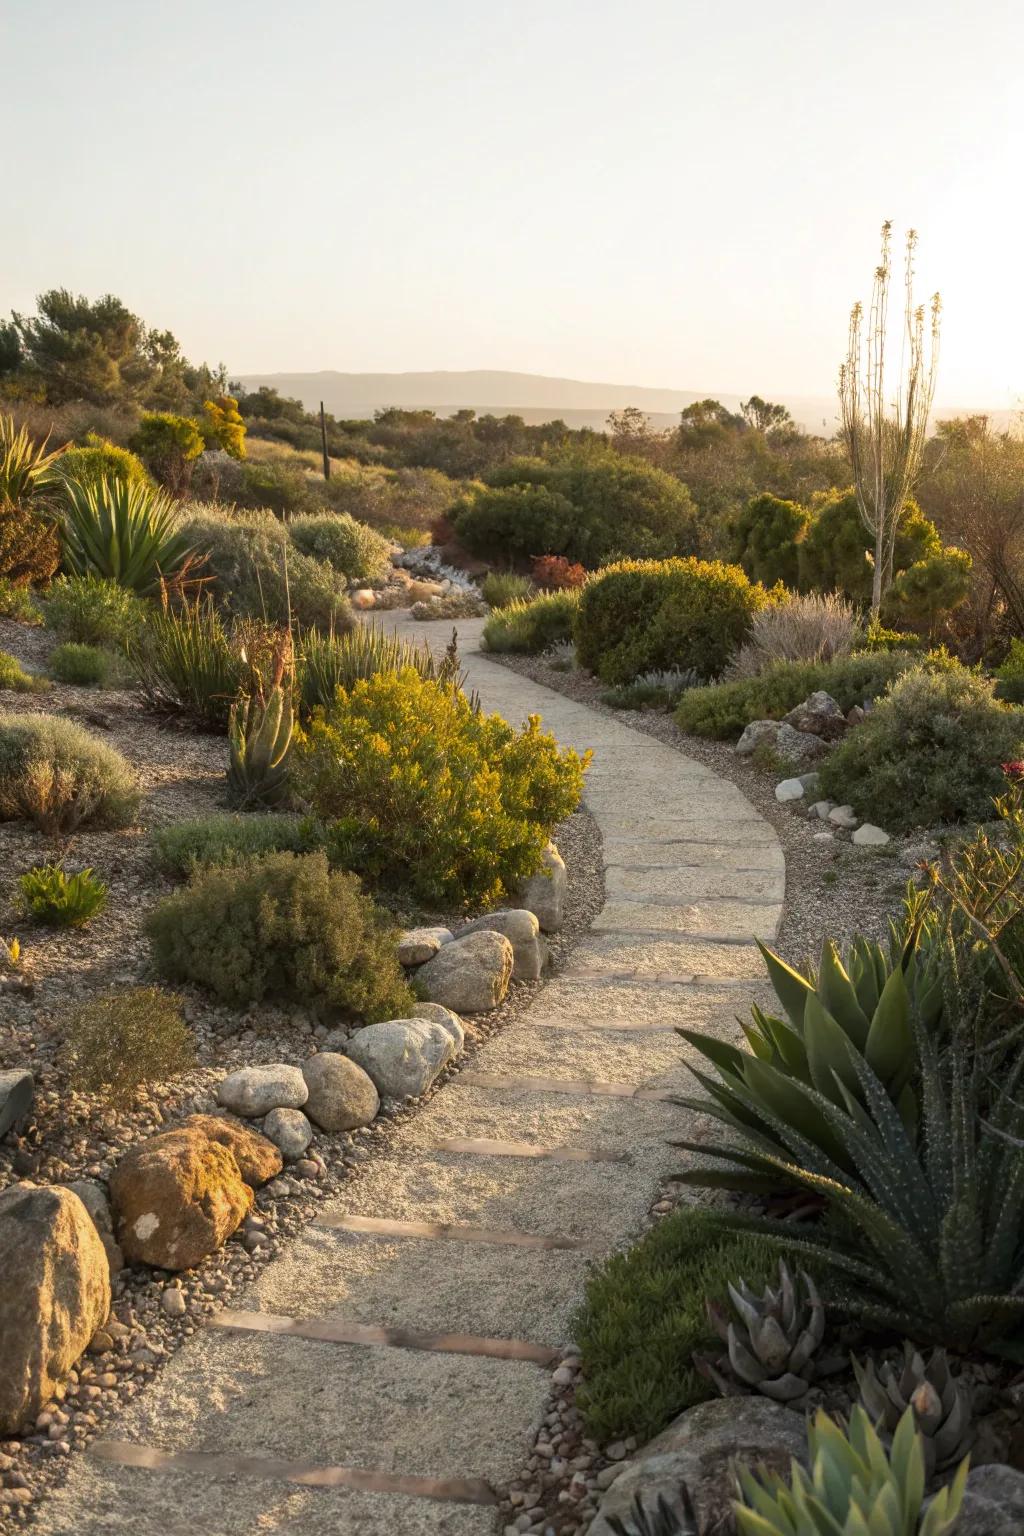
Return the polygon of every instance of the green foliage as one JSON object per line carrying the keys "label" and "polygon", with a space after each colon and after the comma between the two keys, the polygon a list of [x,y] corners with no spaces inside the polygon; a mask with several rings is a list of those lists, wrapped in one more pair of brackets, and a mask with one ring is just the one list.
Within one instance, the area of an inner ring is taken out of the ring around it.
{"label": "green foliage", "polygon": [[42,623],[42,613],[27,588],[5,577],[0,577],[0,619],[7,619],[30,626],[36,626]]}
{"label": "green foliage", "polygon": [[947,618],[967,600],[971,589],[972,558],[967,551],[950,546],[932,553],[896,575],[886,594],[883,606],[887,619],[894,624],[904,624],[927,635],[935,634]]}
{"label": "green foliage", "polygon": [[728,671],[729,679],[757,676],[780,661],[825,662],[850,654],[860,634],[860,619],[852,605],[839,594],[806,594],[788,593],[781,600],[757,611],[752,617],[750,637],[732,657]]}
{"label": "green foliage", "polygon": [[116,580],[87,573],[81,576],[57,577],[47,592],[43,611],[47,625],[66,641],[89,646],[106,646],[127,650],[138,635],[150,611],[144,601]]}
{"label": "green foliage", "polygon": [[657,1434],[684,1409],[712,1395],[714,1390],[693,1365],[694,1351],[714,1345],[715,1336],[707,1315],[707,1299],[725,1296],[727,1286],[740,1273],[753,1281],[767,1283],[777,1268],[777,1253],[762,1239],[730,1231],[712,1211],[683,1207],[657,1224],[632,1248],[609,1257],[588,1277],[584,1304],[572,1330],[582,1352],[585,1379],[576,1396],[588,1434],[600,1444],[631,1434],[642,1442]]}
{"label": "green foliage", "polygon": [[338,1008],[369,1021],[409,1015],[413,1000],[396,957],[397,932],[380,908],[361,892],[359,882],[351,873],[330,870],[323,852],[296,855],[288,851],[196,871],[187,887],[172,894],[153,909],[146,922],[157,969],[171,980],[193,982],[208,989],[225,1003],[242,1006],[274,998],[314,1007]]}
{"label": "green foliage", "polygon": [[529,601],[513,601],[507,606],[488,615],[483,628],[482,649],[498,653],[539,654],[557,645],[571,642],[575,615],[579,607],[581,588],[566,588],[538,596]]}
{"label": "green foliage", "polygon": [[301,711],[307,716],[318,707],[326,707],[333,702],[337,689],[350,689],[357,680],[370,678],[385,672],[395,673],[412,666],[423,678],[434,678],[439,674],[430,649],[383,631],[377,624],[360,624],[342,636],[311,631],[302,636],[298,656],[298,685]]}
{"label": "green foliage", "polygon": [[329,827],[329,844],[335,861],[430,908],[489,904],[512,894],[521,881],[536,871],[553,827],[575,809],[581,794],[586,761],[571,751],[560,752],[552,736],[542,733],[536,716],[517,732],[497,715],[483,715],[450,683],[427,680],[410,667],[395,673],[381,673],[344,691],[295,738],[293,771],[296,790]]}
{"label": "green foliage", "polygon": [[273,808],[285,802],[288,794],[288,765],[294,722],[291,678],[284,683],[279,683],[268,690],[265,695],[243,697],[232,705],[228,728],[229,755],[228,778],[228,794],[230,802],[240,809]]}
{"label": "green foliage", "polygon": [[[832,491],[812,504],[812,521],[799,547],[799,580],[801,588],[823,591],[840,590],[854,602],[869,603],[871,598],[873,541],[861,518],[854,491]],[[893,570],[896,574],[942,550],[936,527],[923,515],[915,502],[907,500],[895,542]]]}
{"label": "green foliage", "polygon": [[94,1093],[119,1107],[128,1106],[139,1088],[165,1082],[196,1065],[195,1036],[183,1018],[180,999],[157,988],[141,987],[100,995],[74,1011],[66,1022],[65,1053],[76,1083],[84,1091]]}
{"label": "green foliage", "polygon": [[794,502],[765,493],[749,501],[735,523],[733,557],[751,579],[769,587],[779,582],[792,589],[797,588],[799,576],[799,546],[812,520],[808,510]]}
{"label": "green foliage", "polygon": [[597,449],[574,456],[565,455],[550,459],[514,458],[491,471],[486,487],[475,489],[449,513],[459,539],[473,552],[488,558],[558,554],[591,567],[614,555],[657,558],[689,553],[697,547],[697,511],[685,486],[673,476],[641,459]]}
{"label": "green foliage", "polygon": [[190,418],[165,411],[143,413],[137,430],[131,440],[130,445],[160,483],[177,495],[187,482],[192,462],[203,452],[204,442],[198,424]]}
{"label": "green foliage", "polygon": [[244,686],[251,685],[279,643],[279,630],[242,619],[226,627],[210,599],[198,598],[194,601],[153,613],[131,655],[143,693],[152,707],[162,711],[188,716],[214,729],[226,729],[232,703]]}
{"label": "green foliage", "polygon": [[48,444],[35,442],[25,427],[16,427],[13,416],[0,413],[0,509],[47,507],[59,480],[55,469],[60,450],[48,450]]}
{"label": "green foliage", "polygon": [[288,525],[288,532],[295,547],[301,554],[326,563],[349,581],[365,581],[375,585],[383,582],[391,569],[390,542],[373,529],[344,513],[324,513],[293,518]]}
{"label": "green foliage", "polygon": [[941,1490],[925,1509],[925,1464],[911,1409],[902,1417],[888,1455],[863,1408],[854,1406],[847,1430],[819,1409],[808,1426],[809,1472],[794,1461],[788,1479],[776,1473],[739,1468],[741,1501],[734,1505],[738,1536],[852,1536],[954,1536],[969,1469],[965,1459],[951,1485]]}
{"label": "green foliage", "polygon": [[52,676],[59,682],[76,686],[104,688],[111,685],[115,676],[115,659],[110,653],[96,646],[72,642],[67,642],[55,647],[49,658],[49,665]]}
{"label": "green foliage", "polygon": [[826,690],[845,711],[879,697],[894,680],[913,668],[922,666],[939,671],[955,664],[944,652],[932,652],[925,658],[905,652],[896,651],[872,653],[860,652],[827,663],[780,662],[754,677],[689,690],[682,696],[675,718],[681,730],[695,735],[720,739],[736,739],[750,722],[757,719],[780,719],[816,690]]}
{"label": "green foliage", "polygon": [[703,679],[717,675],[749,634],[752,615],[771,600],[762,587],[752,585],[739,567],[689,558],[658,561],[624,561],[601,570],[582,590],[574,630],[579,662],[609,683],[627,683],[650,669],[692,667]]}
{"label": "green foliage", "polygon": [[698,685],[700,680],[692,669],[675,668],[650,671],[642,674],[631,683],[620,685],[602,693],[602,702],[614,708],[631,710],[649,708],[660,710],[668,710],[674,707],[682,693]]}
{"label": "green foliage", "polygon": [[0,579],[15,585],[44,584],[54,575],[60,563],[61,545],[56,526],[49,520],[24,507],[0,504]]}
{"label": "green foliage", "polygon": [[280,518],[289,518],[304,513],[316,513],[322,506],[324,496],[315,492],[314,485],[301,462],[257,461],[243,465],[237,487],[231,486],[231,497],[240,506],[252,509],[268,509]]}
{"label": "green foliage", "polygon": [[508,607],[514,602],[528,602],[535,594],[534,585],[528,577],[509,571],[489,571],[481,584],[481,589],[484,600],[492,609],[503,609]]}
{"label": "green foliage", "polygon": [[61,505],[63,562],[71,574],[105,577],[142,596],[159,592],[162,583],[173,584],[185,574],[196,555],[195,545],[177,527],[174,506],[167,496],[137,483],[101,479],[97,487],[66,479]]}
{"label": "green foliage", "polygon": [[238,402],[234,397],[224,394],[213,400],[203,401],[204,420],[200,422],[198,428],[206,448],[222,450],[234,459],[241,460],[246,457],[246,426],[238,410]]}
{"label": "green foliage", "polygon": [[21,692],[39,692],[47,687],[46,681],[25,671],[18,660],[7,652],[0,651],[0,691],[7,690]]}
{"label": "green foliage", "polygon": [[1010,642],[1008,653],[1002,665],[995,670],[995,697],[1011,704],[1024,704],[1024,640],[1014,637]]}
{"label": "green foliage", "polygon": [[104,910],[107,901],[108,886],[95,876],[91,868],[86,868],[71,876],[60,865],[51,863],[31,869],[19,879],[19,906],[23,913],[40,923],[52,926],[82,926]]}
{"label": "green foliage", "polygon": [[91,431],[86,436],[81,446],[68,446],[61,454],[55,466],[59,475],[98,491],[103,481],[119,480],[153,490],[153,482],[145,467],[136,455]]}
{"label": "green foliage", "polygon": [[235,814],[218,813],[196,820],[172,823],[153,832],[153,844],[158,864],[167,874],[188,877],[204,866],[226,866],[278,851],[304,852],[309,850],[310,834],[298,818],[282,814]]}
{"label": "green foliage", "polygon": [[225,516],[222,508],[197,506],[186,523],[184,534],[207,554],[216,598],[229,614],[265,620],[276,625],[297,625],[344,631],[354,623],[347,598],[345,580],[327,561],[313,558],[292,546],[286,527],[269,514],[254,514],[233,518]]}
{"label": "green foliage", "polygon": [[30,714],[0,716],[0,820],[29,819],[48,835],[65,835],[86,824],[99,828],[117,828],[130,824],[137,812],[140,795],[133,769],[119,753],[70,720],[51,716]]}
{"label": "green foliage", "polygon": [[821,794],[851,806],[893,831],[966,820],[984,820],[990,813],[992,798],[1004,788],[1000,764],[1021,756],[1024,742],[1024,713],[995,701],[991,682],[957,665],[941,673],[917,667],[898,680],[861,725],[851,732],[821,764]]}
{"label": "green foliage", "polygon": [[903,632],[887,628],[877,619],[871,619],[868,624],[857,647],[858,651],[918,650],[922,648],[921,636],[911,632]]}

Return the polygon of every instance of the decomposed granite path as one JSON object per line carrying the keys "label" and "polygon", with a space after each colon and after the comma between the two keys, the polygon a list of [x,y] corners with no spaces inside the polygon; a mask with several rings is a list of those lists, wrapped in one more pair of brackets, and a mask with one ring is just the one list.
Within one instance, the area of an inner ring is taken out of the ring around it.
{"label": "decomposed granite path", "polygon": [[[458,625],[469,680],[487,707],[517,724],[536,711],[563,744],[595,749],[585,797],[604,837],[606,905],[559,975],[539,993],[532,1011],[492,1038],[469,1066],[399,1130],[394,1144],[264,1272],[241,1303],[187,1343],[101,1442],[75,1459],[64,1486],[42,1501],[34,1529],[49,1536],[239,1536],[243,1533],[287,1533],[291,1536],[491,1536],[496,1526],[495,1492],[520,1471],[591,1260],[639,1231],[662,1177],[682,1160],[669,1141],[707,1129],[667,1098],[689,1082],[675,1025],[686,1023],[732,1035],[762,982],[754,936],[772,941],[781,917],[786,874],[776,835],[735,787],[685,756],[487,660],[476,651],[480,622]],[[394,625],[442,648],[452,625]]]}

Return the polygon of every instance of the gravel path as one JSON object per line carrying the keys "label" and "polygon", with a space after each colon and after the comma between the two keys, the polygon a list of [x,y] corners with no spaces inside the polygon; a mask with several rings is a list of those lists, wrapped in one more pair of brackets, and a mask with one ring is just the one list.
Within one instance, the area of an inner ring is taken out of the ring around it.
{"label": "gravel path", "polygon": [[[483,1535],[503,1528],[545,1530],[544,1509],[501,1507],[502,1495],[519,1476],[554,1387],[571,1383],[578,1365],[569,1330],[589,1261],[639,1233],[666,1173],[687,1160],[668,1145],[683,1133],[699,1140],[709,1127],[667,1101],[688,1079],[674,1025],[685,1020],[733,1038],[736,1019],[763,986],[754,935],[774,942],[783,914],[786,870],[778,837],[734,785],[700,761],[482,657],[475,650],[481,625],[463,622],[459,635],[472,688],[513,723],[538,710],[563,743],[595,750],[585,801],[603,836],[605,903],[555,979],[417,1114],[395,1126],[389,1145],[250,1286],[187,1343],[87,1456],[73,1458],[65,1485],[41,1505],[35,1527],[41,1534],[223,1536],[243,1530],[345,1536]],[[416,635],[443,647],[451,625],[417,626]]]}

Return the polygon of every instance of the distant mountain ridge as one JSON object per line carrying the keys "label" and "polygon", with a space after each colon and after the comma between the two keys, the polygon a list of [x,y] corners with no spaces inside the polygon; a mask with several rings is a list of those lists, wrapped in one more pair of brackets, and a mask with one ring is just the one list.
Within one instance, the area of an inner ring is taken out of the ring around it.
{"label": "distant mountain ridge", "polygon": [[[532,424],[559,418],[572,427],[603,428],[609,412],[633,406],[645,412],[659,431],[677,424],[680,410],[710,394],[731,411],[738,411],[745,396],[721,392],[680,390],[578,380],[502,370],[434,371],[390,373],[350,373],[326,370],[318,372],[240,375],[240,382],[249,390],[268,385],[283,395],[300,399],[307,410],[318,410],[320,400],[335,417],[368,417],[380,408],[431,409],[443,416],[468,407],[480,413],[517,414]],[[799,425],[809,432],[832,436],[838,425],[838,402],[834,396],[801,397],[754,389],[750,391],[785,405]],[[988,413],[997,423],[1009,420],[1011,412],[993,410]],[[939,414],[947,417],[968,412],[944,408]]]}

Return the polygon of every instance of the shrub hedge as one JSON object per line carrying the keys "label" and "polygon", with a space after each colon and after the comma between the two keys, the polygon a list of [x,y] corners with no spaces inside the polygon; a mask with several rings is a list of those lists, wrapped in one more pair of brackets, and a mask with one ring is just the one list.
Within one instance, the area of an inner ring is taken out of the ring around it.
{"label": "shrub hedge", "polygon": [[571,641],[574,618],[580,603],[580,588],[565,588],[558,591],[543,594],[529,601],[514,601],[504,608],[489,615],[484,625],[482,637],[482,648],[497,653],[538,654],[556,645]]}

